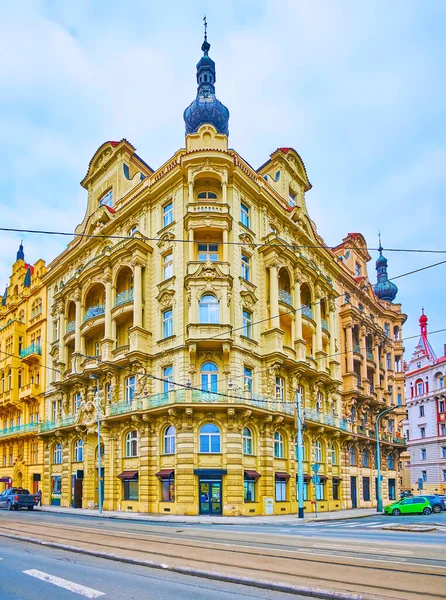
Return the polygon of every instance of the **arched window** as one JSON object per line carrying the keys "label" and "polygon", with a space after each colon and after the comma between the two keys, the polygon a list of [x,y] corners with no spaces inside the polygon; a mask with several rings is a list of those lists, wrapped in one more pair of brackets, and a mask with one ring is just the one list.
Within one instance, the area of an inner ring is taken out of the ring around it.
{"label": "arched window", "polygon": [[213,424],[209,423],[204,425],[203,425],[200,431],[200,436],[199,443],[200,453],[219,453],[221,446],[221,436],[219,428]]}
{"label": "arched window", "polygon": [[199,302],[199,323],[218,324],[220,320],[219,302],[216,297],[210,294],[205,294],[207,295],[202,296]]}
{"label": "arched window", "polygon": [[19,321],[23,323],[25,322],[25,314],[24,310],[21,310],[19,316]]}
{"label": "arched window", "polygon": [[365,467],[369,467],[370,465],[370,454],[368,450],[366,449],[364,449],[362,453],[362,466]]}
{"label": "arched window", "polygon": [[246,455],[252,455],[253,453],[253,440],[252,431],[248,428],[244,428],[243,433],[243,453]]}
{"label": "arched window", "polygon": [[416,382],[415,387],[416,385],[416,395],[419,396],[423,395],[424,391],[424,386],[423,381],[422,379],[418,379]]}
{"label": "arched window", "polygon": [[126,436],[126,458],[134,457],[138,456],[138,434],[136,430],[131,430],[133,431],[128,432]]}
{"label": "arched window", "polygon": [[12,388],[12,372],[10,369],[8,372],[7,378],[8,376],[8,390],[11,390]]}
{"label": "arched window", "polygon": [[276,431],[274,434],[274,457],[277,458],[284,458],[284,442],[283,437],[281,433]]}
{"label": "arched window", "polygon": [[2,372],[1,377],[1,392],[4,393],[5,389],[5,376],[4,372]]}
{"label": "arched window", "polygon": [[74,461],[77,462],[83,462],[83,441],[79,439],[76,441],[74,445]]}
{"label": "arched window", "polygon": [[[298,459],[298,438],[296,435],[295,440],[295,457],[297,461]],[[301,451],[302,449],[302,461],[304,461],[306,460],[305,455],[305,444],[306,443],[302,442]]]}
{"label": "arched window", "polygon": [[164,454],[174,454],[175,452],[175,427],[171,425],[165,429],[164,436]]}
{"label": "arched window", "polygon": [[218,368],[213,362],[207,362],[202,365],[201,370],[201,387],[203,391],[215,393],[218,391]]}
{"label": "arched window", "polygon": [[318,439],[315,443],[315,462],[318,463],[322,463],[322,449],[321,444],[319,440]]}
{"label": "arched window", "polygon": [[337,455],[336,448],[334,444],[332,444],[331,447],[331,461],[332,465],[337,465]]}
{"label": "arched window", "polygon": [[209,191],[206,191],[198,193],[198,199],[213,199],[213,200],[217,199],[217,194],[214,192]]}
{"label": "arched window", "polygon": [[356,457],[355,448],[352,446],[351,445],[349,452],[350,466],[355,466],[356,464]]}
{"label": "arched window", "polygon": [[59,443],[54,446],[53,461],[54,464],[62,464],[62,445],[63,444]]}
{"label": "arched window", "polygon": [[394,470],[395,468],[395,458],[393,454],[391,452],[388,456],[388,469],[390,470]]}

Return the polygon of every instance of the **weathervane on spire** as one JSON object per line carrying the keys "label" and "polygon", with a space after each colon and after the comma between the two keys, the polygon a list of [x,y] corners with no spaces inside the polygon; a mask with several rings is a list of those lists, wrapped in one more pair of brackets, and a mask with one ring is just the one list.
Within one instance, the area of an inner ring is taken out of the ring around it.
{"label": "weathervane on spire", "polygon": [[378,235],[379,239],[379,247],[378,249],[381,254],[383,249],[382,246],[381,241],[381,237],[380,230]]}
{"label": "weathervane on spire", "polygon": [[207,41],[207,25],[206,14],[203,19],[204,23],[204,40]]}

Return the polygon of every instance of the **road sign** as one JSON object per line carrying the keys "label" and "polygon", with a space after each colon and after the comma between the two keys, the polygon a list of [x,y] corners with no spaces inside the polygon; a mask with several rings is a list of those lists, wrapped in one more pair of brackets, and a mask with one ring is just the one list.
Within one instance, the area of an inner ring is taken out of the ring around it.
{"label": "road sign", "polygon": [[316,463],[315,463],[311,465],[311,468],[315,474],[317,474],[321,466],[320,464]]}
{"label": "road sign", "polygon": [[314,485],[318,485],[320,482],[320,476],[316,475],[315,475],[311,478]]}

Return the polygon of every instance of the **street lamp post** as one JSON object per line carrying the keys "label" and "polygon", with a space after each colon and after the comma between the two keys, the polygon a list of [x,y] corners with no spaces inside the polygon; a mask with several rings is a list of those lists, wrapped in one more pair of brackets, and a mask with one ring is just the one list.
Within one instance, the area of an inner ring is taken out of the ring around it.
{"label": "street lamp post", "polygon": [[375,429],[376,427],[376,446],[377,468],[377,476],[378,480],[377,493],[377,512],[382,512],[383,508],[382,497],[382,492],[381,469],[380,445],[379,432],[379,421],[382,416],[400,407],[401,406],[397,405],[390,408],[386,409],[382,411],[377,415]]}
{"label": "street lamp post", "polygon": [[298,519],[304,519],[304,488],[303,469],[302,436],[302,405],[301,407],[302,399],[301,389],[300,386],[296,394],[296,402],[297,448],[298,476],[298,480],[297,484],[298,490]]}
{"label": "street lamp post", "polygon": [[99,377],[90,373],[90,379],[96,380],[97,384],[96,383],[95,397],[97,405],[97,420],[98,458],[98,506],[99,512],[101,515],[103,506],[102,487],[102,480],[101,457],[101,419],[100,410],[99,387]]}

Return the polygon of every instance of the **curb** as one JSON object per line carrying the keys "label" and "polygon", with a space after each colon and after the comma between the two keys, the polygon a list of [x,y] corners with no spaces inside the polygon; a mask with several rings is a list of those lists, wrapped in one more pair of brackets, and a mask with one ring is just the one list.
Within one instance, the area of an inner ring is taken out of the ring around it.
{"label": "curb", "polygon": [[423,533],[427,532],[436,531],[437,529],[438,528],[432,526],[428,526],[424,527],[420,526],[413,528],[409,527],[411,526],[407,526],[401,525],[403,526],[385,526],[381,528],[384,530],[398,531],[409,532],[416,532]]}
{"label": "curb", "polygon": [[[335,518],[328,519],[326,518],[311,518],[305,519],[305,522],[327,522],[334,521],[349,520],[356,519],[371,518],[369,517],[375,518],[373,514],[371,515],[363,515],[351,516]],[[384,513],[376,513],[376,516],[384,516]]]}
{"label": "curb", "polygon": [[55,542],[49,542],[33,538],[0,532],[0,536],[15,540],[87,555],[129,564],[165,570],[184,575],[216,580],[227,583],[242,585],[297,595],[301,595],[322,600],[380,600],[380,596],[361,594],[300,586],[287,585],[277,582],[269,582],[246,577],[226,575],[217,572],[195,569],[188,567],[177,567],[151,561],[140,560],[109,553],[81,548]]}

